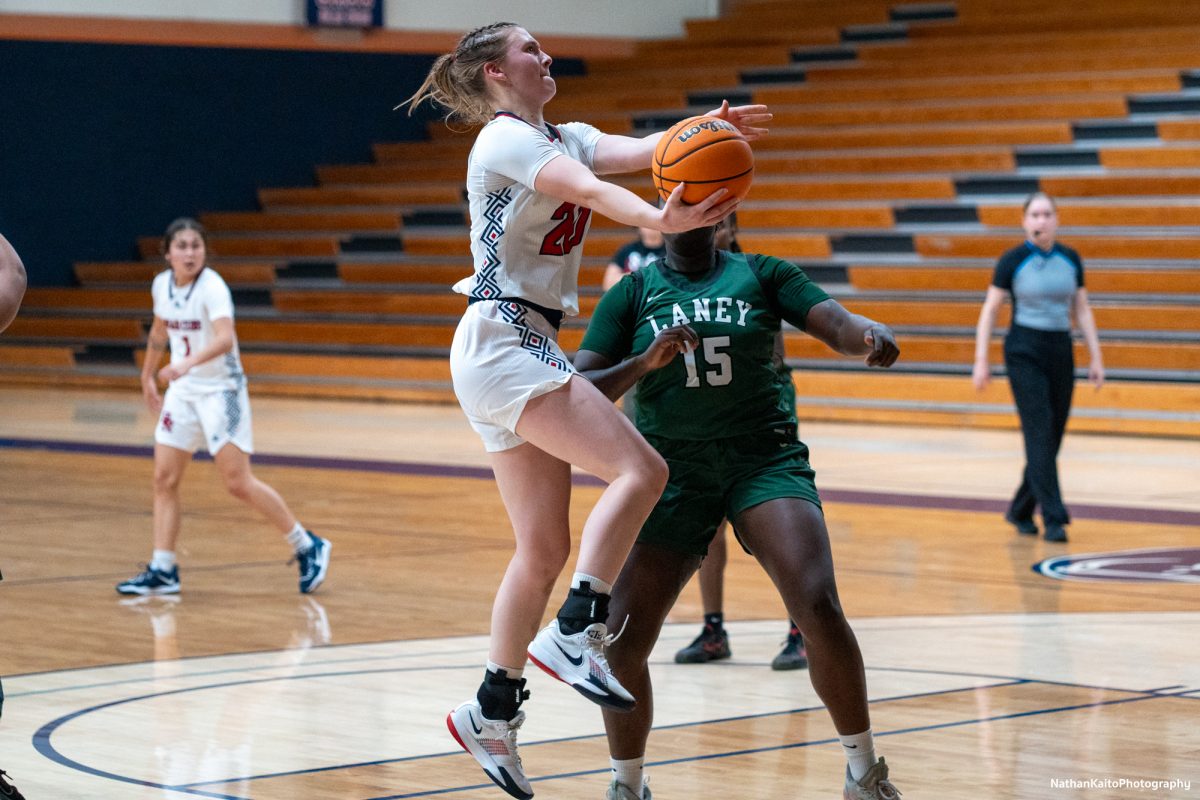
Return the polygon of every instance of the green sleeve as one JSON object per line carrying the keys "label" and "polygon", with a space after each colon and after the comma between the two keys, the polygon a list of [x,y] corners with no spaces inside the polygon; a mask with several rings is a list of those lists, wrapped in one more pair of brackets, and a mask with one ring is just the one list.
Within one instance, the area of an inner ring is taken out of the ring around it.
{"label": "green sleeve", "polygon": [[770,293],[780,317],[801,330],[805,330],[807,314],[812,307],[831,298],[828,294],[809,278],[800,267],[789,261],[769,256],[753,255],[754,265],[766,290]]}
{"label": "green sleeve", "polygon": [[592,351],[609,358],[615,365],[631,354],[638,302],[635,296],[634,274],[627,274],[602,297],[593,314],[579,349]]}

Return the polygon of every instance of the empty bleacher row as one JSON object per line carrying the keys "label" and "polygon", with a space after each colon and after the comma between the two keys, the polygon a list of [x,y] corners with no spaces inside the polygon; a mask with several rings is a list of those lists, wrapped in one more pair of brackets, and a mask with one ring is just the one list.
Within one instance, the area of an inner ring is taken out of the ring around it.
{"label": "empty bleacher row", "polygon": [[[1110,379],[1103,392],[1079,391],[1075,429],[1200,436],[1200,92],[1200,6],[1171,1],[1148,8],[1131,0],[1104,0],[1062,15],[1027,1],[912,5],[856,0],[836,4],[759,0],[737,3],[724,20],[690,22],[684,40],[644,44],[633,58],[590,61],[586,77],[562,78],[551,112],[556,119],[584,119],[612,132],[648,132],[720,101],[769,103],[776,115],[770,137],[757,144],[757,184],[739,213],[744,248],[794,259],[848,308],[886,321],[898,331],[904,355],[893,372],[870,372],[793,331],[787,337],[803,418],[1012,426],[1016,422],[1003,380],[977,395],[969,383],[974,326],[996,256],[1020,240],[1020,202],[1038,188],[1058,197],[1063,239],[1082,253]],[[472,137],[438,125],[427,142],[378,143],[373,164],[318,166],[316,187],[262,188],[260,213],[207,213],[215,266],[235,290],[242,355],[256,393],[452,400],[445,354],[464,301],[447,287],[471,271],[461,177]],[[156,236],[139,242],[143,262],[76,265],[79,288],[30,290],[24,311],[0,346],[5,378],[46,383],[133,385],[149,313],[148,283],[160,266]],[[631,233],[597,216],[584,255],[582,316],[564,326],[562,344],[572,351],[598,296],[603,263]],[[621,182],[647,198],[653,192],[645,175]]]}

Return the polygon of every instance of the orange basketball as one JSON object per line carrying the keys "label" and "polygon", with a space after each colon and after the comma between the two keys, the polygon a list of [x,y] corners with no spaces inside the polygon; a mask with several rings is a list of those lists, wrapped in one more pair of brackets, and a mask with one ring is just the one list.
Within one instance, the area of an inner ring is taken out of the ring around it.
{"label": "orange basketball", "polygon": [[726,188],[730,192],[721,201],[745,197],[753,183],[754,159],[750,145],[734,125],[724,120],[708,116],[696,116],[677,123],[664,134],[656,146],[652,168],[654,184],[661,197],[666,199],[679,183],[686,183],[682,200],[689,204],[698,203],[720,188]]}

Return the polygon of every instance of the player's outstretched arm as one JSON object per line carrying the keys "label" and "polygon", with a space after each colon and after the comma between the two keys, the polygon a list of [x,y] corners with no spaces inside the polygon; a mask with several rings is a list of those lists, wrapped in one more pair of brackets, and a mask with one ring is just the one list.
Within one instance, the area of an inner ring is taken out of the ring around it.
{"label": "player's outstretched arm", "polygon": [[832,349],[844,355],[865,355],[864,362],[867,366],[891,367],[898,358],[900,351],[893,332],[887,325],[850,312],[834,300],[829,299],[815,305],[808,313],[805,325],[807,332],[825,343]]}
{"label": "player's outstretched arm", "polygon": [[722,201],[728,194],[727,189],[720,189],[696,205],[685,205],[682,201],[684,184],[678,185],[663,209],[658,209],[623,187],[598,179],[586,166],[568,156],[559,156],[552,159],[542,168],[535,179],[534,190],[561,200],[592,209],[616,221],[632,226],[653,228],[665,232],[681,232],[713,224],[722,219],[737,205],[737,198]]}
{"label": "player's outstretched arm", "polygon": [[[622,174],[636,172],[650,168],[654,152],[664,132],[660,131],[643,137],[633,137],[615,134],[606,134],[597,142],[593,158],[593,165],[597,174]],[[769,130],[764,127],[773,117],[766,105],[758,104],[731,107],[727,101],[723,101],[721,106],[706,113],[705,115],[725,120],[734,125],[749,142],[767,136]]]}

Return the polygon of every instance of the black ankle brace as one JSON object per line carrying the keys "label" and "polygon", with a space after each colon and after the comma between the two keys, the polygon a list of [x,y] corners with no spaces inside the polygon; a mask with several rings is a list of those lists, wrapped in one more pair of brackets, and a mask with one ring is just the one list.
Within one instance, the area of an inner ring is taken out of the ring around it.
{"label": "black ankle brace", "polygon": [[583,581],[578,588],[572,588],[557,615],[560,631],[569,635],[578,633],[597,621],[603,623],[607,621],[610,595],[593,591],[589,582]]}
{"label": "black ankle brace", "polygon": [[530,697],[530,692],[525,689],[526,679],[508,679],[506,671],[500,670],[496,672],[487,671],[477,693],[477,699],[484,717],[493,720],[510,720],[515,717],[522,702]]}

